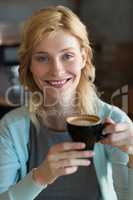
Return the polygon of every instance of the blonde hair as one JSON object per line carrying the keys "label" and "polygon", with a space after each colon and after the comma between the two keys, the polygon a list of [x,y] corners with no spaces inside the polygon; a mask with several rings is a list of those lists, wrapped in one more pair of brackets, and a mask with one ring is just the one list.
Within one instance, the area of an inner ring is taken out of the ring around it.
{"label": "blonde hair", "polygon": [[85,48],[87,52],[87,59],[86,64],[84,68],[81,73],[81,77],[78,85],[77,90],[79,97],[79,101],[78,103],[80,112],[85,113],[94,114],[96,106],[95,101],[97,97],[94,84],[93,83],[95,79],[95,68],[92,63],[92,50],[88,38],[88,34],[85,25],[81,21],[77,15],[72,12],[69,8],[62,6],[51,7],[42,9],[29,18],[25,24],[23,33],[22,38],[22,42],[20,48],[19,54],[20,58],[20,67],[19,72],[20,76],[20,80],[24,87],[28,87],[28,89],[32,92],[40,90],[35,83],[33,79],[32,75],[30,71],[30,65],[32,52],[36,45],[44,38],[44,34],[48,34],[53,33],[59,30],[63,30],[68,32],[75,36],[78,40],[81,48]]}

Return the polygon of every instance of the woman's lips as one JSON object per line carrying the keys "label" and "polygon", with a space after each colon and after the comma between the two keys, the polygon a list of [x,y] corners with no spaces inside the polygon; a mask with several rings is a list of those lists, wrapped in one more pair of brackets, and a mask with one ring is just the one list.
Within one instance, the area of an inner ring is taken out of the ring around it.
{"label": "woman's lips", "polygon": [[66,78],[68,79],[54,80],[46,80],[45,82],[49,85],[56,88],[62,88],[66,83],[72,79],[73,78]]}

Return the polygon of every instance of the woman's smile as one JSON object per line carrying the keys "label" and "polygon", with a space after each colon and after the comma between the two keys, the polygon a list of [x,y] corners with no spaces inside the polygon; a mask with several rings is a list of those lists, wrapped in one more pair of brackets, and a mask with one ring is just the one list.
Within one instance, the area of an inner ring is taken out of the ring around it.
{"label": "woman's smile", "polygon": [[71,81],[72,81],[72,78],[67,78],[67,79],[53,80],[45,80],[45,82],[46,84],[55,88],[62,88],[63,87]]}

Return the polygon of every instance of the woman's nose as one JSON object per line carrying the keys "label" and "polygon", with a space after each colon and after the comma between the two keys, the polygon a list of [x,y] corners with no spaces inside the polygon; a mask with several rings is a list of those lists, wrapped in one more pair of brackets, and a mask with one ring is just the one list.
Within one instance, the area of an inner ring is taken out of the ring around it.
{"label": "woman's nose", "polygon": [[63,64],[60,60],[56,59],[57,60],[53,60],[51,71],[51,74],[60,76],[60,75],[64,74],[65,70],[65,68]]}

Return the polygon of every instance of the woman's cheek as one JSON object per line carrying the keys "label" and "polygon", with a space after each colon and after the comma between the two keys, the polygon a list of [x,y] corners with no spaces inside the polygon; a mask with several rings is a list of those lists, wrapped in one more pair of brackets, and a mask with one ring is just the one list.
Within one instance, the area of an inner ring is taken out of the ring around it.
{"label": "woman's cheek", "polygon": [[82,69],[83,68],[82,65],[81,61],[79,60],[80,61],[76,61],[69,64],[69,68],[71,72],[76,74],[79,73]]}

